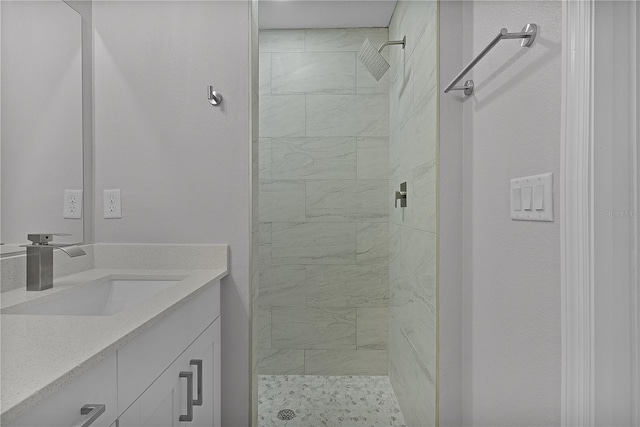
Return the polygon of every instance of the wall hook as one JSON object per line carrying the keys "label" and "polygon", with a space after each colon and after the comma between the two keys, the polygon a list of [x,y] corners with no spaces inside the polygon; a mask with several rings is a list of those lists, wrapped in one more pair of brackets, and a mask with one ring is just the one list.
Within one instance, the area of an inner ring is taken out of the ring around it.
{"label": "wall hook", "polygon": [[209,102],[213,105],[217,106],[221,104],[223,98],[221,94],[213,89],[213,88],[214,87],[209,85],[207,93]]}

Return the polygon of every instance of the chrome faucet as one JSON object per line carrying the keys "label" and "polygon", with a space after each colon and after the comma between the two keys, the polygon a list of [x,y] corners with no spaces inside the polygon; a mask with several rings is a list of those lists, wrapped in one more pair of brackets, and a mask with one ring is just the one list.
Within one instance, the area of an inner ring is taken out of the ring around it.
{"label": "chrome faucet", "polygon": [[53,253],[54,249],[60,249],[71,257],[86,255],[85,251],[78,246],[58,244],[50,244],[54,236],[67,236],[70,234],[41,233],[39,234],[28,234],[27,238],[33,244],[21,246],[27,248],[27,277],[26,283],[27,291],[42,291],[53,287]]}

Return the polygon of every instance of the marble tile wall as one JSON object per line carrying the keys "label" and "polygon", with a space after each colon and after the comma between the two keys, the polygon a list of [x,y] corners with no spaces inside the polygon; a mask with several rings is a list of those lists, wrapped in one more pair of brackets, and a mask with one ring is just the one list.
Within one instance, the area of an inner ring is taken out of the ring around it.
{"label": "marble tile wall", "polygon": [[387,75],[377,83],[357,60],[356,54],[365,38],[379,45],[388,39],[388,28],[363,29],[293,30],[260,31],[260,60],[259,259],[258,324],[256,330],[259,374],[384,375],[388,373],[389,265],[389,81]]}
{"label": "marble tile wall", "polygon": [[437,56],[438,20],[437,1],[407,1],[399,0],[389,27],[391,40],[407,37],[406,49],[389,49],[390,67],[388,72],[390,81],[390,193],[398,189],[401,182],[407,182],[407,208],[390,209],[390,266],[389,375],[407,424],[411,426],[436,426],[436,342],[437,320],[436,304],[437,226],[437,108],[438,96],[437,79],[438,61]]}

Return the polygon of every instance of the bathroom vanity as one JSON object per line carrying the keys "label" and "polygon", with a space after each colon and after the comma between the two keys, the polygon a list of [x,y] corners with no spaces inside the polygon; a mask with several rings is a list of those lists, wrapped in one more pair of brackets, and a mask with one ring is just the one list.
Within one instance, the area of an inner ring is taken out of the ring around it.
{"label": "bathroom vanity", "polygon": [[27,292],[23,287],[2,293],[2,426],[64,426],[102,427],[119,426],[220,426],[220,281],[227,273],[227,247],[223,245],[122,245],[89,245],[85,247],[93,267],[55,279],[53,289],[40,292]]}

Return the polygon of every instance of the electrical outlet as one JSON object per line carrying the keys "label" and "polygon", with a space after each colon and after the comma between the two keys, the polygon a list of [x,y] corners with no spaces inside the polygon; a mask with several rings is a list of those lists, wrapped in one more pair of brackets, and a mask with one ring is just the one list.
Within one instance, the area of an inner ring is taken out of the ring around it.
{"label": "electrical outlet", "polygon": [[104,217],[107,219],[122,218],[121,209],[121,202],[120,189],[112,189],[110,190],[104,190],[103,195]]}
{"label": "electrical outlet", "polygon": [[68,219],[82,219],[83,190],[64,190],[64,203],[63,218]]}

